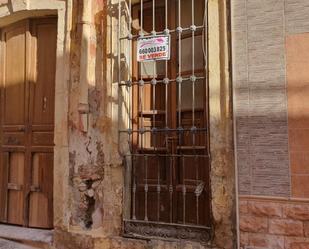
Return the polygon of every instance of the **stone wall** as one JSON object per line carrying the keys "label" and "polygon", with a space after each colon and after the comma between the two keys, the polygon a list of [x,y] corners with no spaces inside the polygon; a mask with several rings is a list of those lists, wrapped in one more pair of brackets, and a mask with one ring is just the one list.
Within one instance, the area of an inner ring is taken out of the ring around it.
{"label": "stone wall", "polygon": [[294,249],[309,248],[309,202],[281,200],[265,199],[241,198],[240,203],[240,232],[241,230],[240,244],[241,248],[248,246],[260,248],[283,249]]}

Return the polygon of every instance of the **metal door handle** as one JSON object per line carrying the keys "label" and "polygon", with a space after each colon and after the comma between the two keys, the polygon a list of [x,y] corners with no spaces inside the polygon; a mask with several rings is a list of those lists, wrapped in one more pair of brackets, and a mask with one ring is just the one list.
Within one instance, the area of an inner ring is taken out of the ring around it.
{"label": "metal door handle", "polygon": [[47,99],[45,96],[43,99],[43,112],[45,112],[47,107]]}

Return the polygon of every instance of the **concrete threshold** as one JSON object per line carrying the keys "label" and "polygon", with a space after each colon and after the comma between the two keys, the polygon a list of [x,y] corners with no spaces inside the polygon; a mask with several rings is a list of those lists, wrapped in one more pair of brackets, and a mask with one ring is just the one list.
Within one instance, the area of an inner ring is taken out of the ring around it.
{"label": "concrete threshold", "polygon": [[[18,244],[22,246],[27,246],[23,249],[33,248],[46,248],[46,246],[48,246],[52,245],[53,239],[53,232],[52,230],[48,230],[28,228],[21,227],[8,225],[0,224],[0,239],[4,239],[3,242],[4,243],[9,240],[13,243]],[[2,247],[1,246],[1,242],[0,245],[0,249],[5,248],[7,247]],[[24,248],[22,247],[16,247],[18,248],[22,249]],[[18,242],[20,243],[15,243]]]}
{"label": "concrete threshold", "polygon": [[36,249],[36,247],[34,247],[30,246],[15,242],[8,240],[0,239],[0,249]]}

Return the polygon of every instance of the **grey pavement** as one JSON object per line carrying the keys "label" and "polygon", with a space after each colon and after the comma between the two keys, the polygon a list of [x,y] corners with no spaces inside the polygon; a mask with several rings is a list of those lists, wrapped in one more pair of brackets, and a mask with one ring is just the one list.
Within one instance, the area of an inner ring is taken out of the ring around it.
{"label": "grey pavement", "polygon": [[0,249],[38,249],[30,246],[27,246],[22,244],[7,240],[1,239],[0,240]]}
{"label": "grey pavement", "polygon": [[1,224],[0,227],[0,238],[7,239],[23,241],[27,241],[40,242],[48,244],[52,244],[53,236],[53,231],[49,230],[36,229],[13,226]]}

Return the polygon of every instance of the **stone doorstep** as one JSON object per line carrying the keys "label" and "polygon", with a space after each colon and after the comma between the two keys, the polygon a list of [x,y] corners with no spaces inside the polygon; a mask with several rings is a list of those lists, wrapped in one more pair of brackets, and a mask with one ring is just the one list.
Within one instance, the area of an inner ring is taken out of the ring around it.
{"label": "stone doorstep", "polygon": [[15,226],[7,225],[0,224],[0,239],[3,239],[18,242],[25,245],[30,246],[33,248],[47,248],[52,245],[53,239],[53,231],[51,230],[35,229],[31,228],[27,228]]}
{"label": "stone doorstep", "polygon": [[260,247],[250,246],[246,246],[245,249],[272,249],[270,248]]}
{"label": "stone doorstep", "polygon": [[2,239],[0,239],[0,249],[36,249],[36,248],[26,245],[25,245],[11,241]]}
{"label": "stone doorstep", "polygon": [[270,248],[261,247],[249,246],[245,246],[245,249],[272,249]]}

